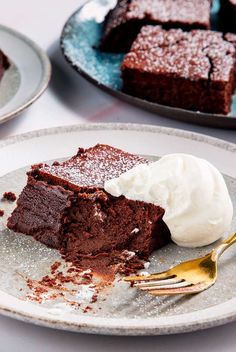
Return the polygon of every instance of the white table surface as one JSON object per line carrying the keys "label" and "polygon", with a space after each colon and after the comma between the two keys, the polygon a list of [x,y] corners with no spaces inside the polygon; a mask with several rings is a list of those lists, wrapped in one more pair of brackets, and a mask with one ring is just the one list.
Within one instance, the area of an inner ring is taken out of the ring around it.
{"label": "white table surface", "polygon": [[[13,28],[30,37],[40,45],[49,55],[53,65],[53,74],[51,84],[46,92],[36,103],[20,116],[0,126],[0,139],[32,130],[48,127],[88,122],[128,122],[145,123],[185,129],[218,137],[236,143],[236,131],[215,129],[177,122],[135,108],[110,97],[87,82],[73,71],[65,61],[60,52],[59,45],[59,38],[62,27],[68,16],[84,1],[76,0],[43,0],[39,1],[25,0],[5,0],[1,2],[0,23]],[[169,336],[132,338],[128,337],[116,337],[92,336],[58,331],[26,324],[4,317],[0,317],[0,352],[24,352],[73,351],[88,352],[92,351],[101,352],[112,351],[142,352],[156,351],[160,352],[169,351],[181,352],[200,351],[222,351],[227,352],[236,351],[236,322],[224,326],[194,333]]]}

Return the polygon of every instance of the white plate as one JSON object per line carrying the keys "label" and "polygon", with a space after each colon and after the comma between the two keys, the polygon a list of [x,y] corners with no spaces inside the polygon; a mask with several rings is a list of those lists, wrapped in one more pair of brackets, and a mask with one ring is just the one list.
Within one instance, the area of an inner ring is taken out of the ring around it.
{"label": "white plate", "polygon": [[[236,320],[236,301],[235,248],[230,249],[222,259],[217,283],[209,290],[197,295],[189,297],[156,298],[126,287],[119,283],[109,291],[105,302],[99,301],[94,305],[94,311],[86,314],[79,310],[71,309],[52,301],[40,304],[26,300],[27,291],[24,284],[24,279],[16,273],[20,271],[31,278],[39,278],[47,273],[51,264],[60,257],[57,251],[49,249],[29,237],[23,235],[19,236],[5,229],[6,219],[14,205],[9,205],[5,202],[0,202],[0,208],[5,208],[6,214],[0,227],[0,313],[25,321],[50,327],[80,332],[121,335],[157,335],[191,331],[219,325]],[[145,155],[158,156],[174,152],[186,152],[205,158],[214,164],[224,173],[234,204],[236,203],[236,171],[235,166],[236,146],[226,142],[209,137],[184,131],[144,125],[116,124],[98,124],[96,125],[79,125],[38,131],[14,137],[0,142],[0,158],[1,162],[0,177],[0,192],[12,190],[18,193],[25,182],[25,170],[18,169],[37,162],[67,157],[74,154],[79,146],[87,147],[98,143],[107,143],[134,153]],[[164,269],[181,260],[205,254],[211,247],[200,249],[183,249],[172,244],[156,252],[151,258],[151,271]],[[236,226],[234,216],[232,231]]]}
{"label": "white plate", "polygon": [[0,83],[0,124],[16,116],[38,99],[47,87],[51,76],[51,65],[47,56],[33,41],[21,34],[7,27],[0,25],[0,47],[8,57],[10,60],[11,66],[5,73]]}

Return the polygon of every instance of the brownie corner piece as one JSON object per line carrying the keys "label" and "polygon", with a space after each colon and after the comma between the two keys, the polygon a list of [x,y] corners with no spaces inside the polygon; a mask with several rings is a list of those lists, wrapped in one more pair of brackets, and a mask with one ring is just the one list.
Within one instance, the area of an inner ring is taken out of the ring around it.
{"label": "brownie corner piece", "polygon": [[193,30],[189,32],[185,32],[180,29],[173,29],[167,30],[163,29],[158,26],[144,26],[134,42],[129,53],[125,57],[121,67],[123,82],[123,90],[127,93],[146,100],[157,103],[170,106],[209,113],[224,114],[228,114],[231,109],[232,95],[235,88],[236,52],[236,48],[235,35],[231,34],[224,35],[219,32],[215,32],[208,30]]}
{"label": "brownie corner piece", "polygon": [[160,25],[164,28],[181,28],[185,30],[190,30],[195,28],[208,29],[210,28],[210,20],[211,0],[124,0],[118,0],[117,5],[108,14],[104,22],[104,31],[100,46],[101,50],[111,52],[127,52],[143,26],[148,25]]}

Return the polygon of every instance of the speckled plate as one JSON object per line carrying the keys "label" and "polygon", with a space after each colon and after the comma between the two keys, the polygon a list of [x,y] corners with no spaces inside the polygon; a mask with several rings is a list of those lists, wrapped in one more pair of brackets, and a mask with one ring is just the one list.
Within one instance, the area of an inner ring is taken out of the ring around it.
{"label": "speckled plate", "polygon": [[6,54],[8,56],[11,63],[10,68],[5,73],[0,83],[0,123],[3,123],[16,116],[32,104],[36,100],[37,100],[47,87],[51,76],[51,64],[46,54],[30,39],[10,28],[0,25],[0,47]]}
{"label": "speckled plate", "polygon": [[[123,54],[103,53],[98,49],[102,32],[104,18],[110,9],[114,7],[117,1],[115,0],[91,0],[86,3],[71,16],[66,23],[63,29],[61,37],[61,47],[67,61],[71,64],[74,69],[95,85],[104,90],[112,95],[132,104],[153,112],[157,114],[178,120],[198,124],[216,127],[227,128],[236,128],[236,95],[234,95],[231,113],[227,116],[224,115],[210,114],[175,108],[149,102],[148,101],[133,97],[122,92],[122,81],[120,77],[120,65],[123,59]],[[217,29],[217,16],[219,9],[219,1],[215,0],[212,12],[212,20],[213,28]]]}
{"label": "speckled plate", "polygon": [[[172,297],[156,298],[144,293],[138,292],[122,281],[116,282],[115,286],[101,292],[96,303],[90,304],[92,291],[80,285],[74,285],[73,300],[82,305],[78,308],[72,307],[68,301],[50,298],[50,293],[45,294],[41,303],[31,300],[33,294],[27,285],[27,280],[39,280],[45,275],[50,274],[50,265],[59,260],[61,264],[60,270],[66,271],[69,264],[64,263],[57,251],[48,248],[25,235],[18,235],[6,229],[6,220],[15,205],[5,201],[0,201],[0,209],[4,209],[5,215],[0,221],[0,313],[25,321],[54,328],[81,332],[120,335],[157,335],[191,331],[215,326],[236,320],[236,282],[235,269],[236,247],[226,252],[220,263],[219,278],[216,284],[207,291],[191,297]],[[0,194],[6,191],[20,192],[26,181],[25,171],[29,168],[27,165],[43,161],[64,158],[74,154],[79,146],[88,147],[98,143],[106,143],[154,159],[167,153],[176,152],[187,152],[206,159],[215,164],[225,176],[234,203],[236,207],[236,171],[235,167],[236,149],[235,145],[209,137],[184,131],[144,125],[120,124],[88,124],[42,130],[18,136],[0,142],[0,158],[1,162],[0,179]],[[149,272],[153,272],[163,270],[180,261],[199,256],[209,251],[212,247],[197,249],[184,249],[172,244],[156,252],[151,256]],[[93,309],[84,314],[83,309],[89,304]],[[236,227],[236,218],[234,214],[232,232]]]}

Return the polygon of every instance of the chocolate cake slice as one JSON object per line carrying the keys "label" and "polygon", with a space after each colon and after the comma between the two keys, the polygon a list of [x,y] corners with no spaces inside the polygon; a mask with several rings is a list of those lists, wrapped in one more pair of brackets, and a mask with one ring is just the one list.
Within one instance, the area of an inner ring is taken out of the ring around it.
{"label": "chocolate cake slice", "polygon": [[159,26],[144,26],[132,46],[130,51],[125,57],[121,67],[123,82],[123,90],[127,93],[140,98],[153,102],[170,106],[209,113],[224,114],[228,114],[231,109],[232,97],[235,89],[236,81],[236,35],[204,30],[194,30],[187,32],[177,29],[164,30]]}
{"label": "chocolate cake slice", "polygon": [[0,50],[0,80],[3,76],[3,75],[8,68],[9,68],[10,64],[8,59],[6,55]]}
{"label": "chocolate cake slice", "polygon": [[163,209],[155,205],[142,202],[129,200],[124,197],[114,197],[104,191],[103,185],[105,181],[116,177],[139,164],[148,163],[144,158],[124,152],[111,146],[98,144],[94,147],[87,149],[79,149],[77,155],[62,163],[57,162],[50,166],[43,164],[33,166],[28,175],[28,181],[17,202],[17,206],[8,220],[9,229],[32,236],[37,240],[49,246],[60,250],[66,259],[85,268],[96,268],[96,271],[106,271],[111,266],[116,265],[119,271],[141,268],[140,258],[146,260],[153,250],[161,247],[170,241],[170,232],[162,220],[164,213]]}
{"label": "chocolate cake slice", "polygon": [[130,49],[131,45],[144,25],[160,25],[164,28],[181,28],[185,30],[198,29],[210,29],[210,22],[211,0],[118,0],[116,7],[107,14],[104,25],[104,34],[101,43],[101,50],[111,52],[126,52]]}

